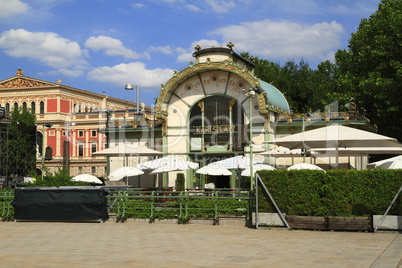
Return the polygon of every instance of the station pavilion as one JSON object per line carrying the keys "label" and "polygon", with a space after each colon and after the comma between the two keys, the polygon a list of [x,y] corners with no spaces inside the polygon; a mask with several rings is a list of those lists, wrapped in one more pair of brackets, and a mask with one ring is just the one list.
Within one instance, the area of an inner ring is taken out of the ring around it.
{"label": "station pavilion", "polygon": [[[146,124],[140,124],[141,119],[136,126],[128,125],[121,121],[111,122],[105,131],[108,135],[109,142],[111,147],[124,143],[140,148],[144,146],[161,151],[164,155],[199,163],[200,167],[216,161],[240,155],[248,157],[252,152],[253,158],[265,162],[272,163],[272,160],[259,154],[270,149],[268,141],[273,140],[276,130],[281,136],[301,131],[300,118],[292,114],[288,103],[285,97],[275,86],[260,79],[254,74],[255,63],[242,57],[233,50],[234,44],[230,43],[225,47],[213,47],[203,48],[196,46],[193,55],[195,61],[186,68],[180,71],[175,71],[171,78],[162,86],[155,104],[155,122]],[[185,174],[187,188],[199,187],[204,188],[204,183],[213,182],[220,188],[237,188],[243,185],[238,171],[232,169],[232,175],[216,178],[209,176],[196,174],[194,170],[161,173],[156,177],[145,174],[140,176],[141,183],[139,187],[174,187],[177,173],[181,172]],[[137,155],[132,157],[110,158],[111,170],[115,169],[123,164],[134,166],[139,163],[152,158],[148,156],[144,157]],[[333,122],[327,119],[328,114],[315,117],[317,127]],[[353,125],[355,121],[343,116],[336,119],[343,124]],[[369,125],[367,121],[357,117],[358,124]],[[310,124],[310,129],[316,125]],[[138,186],[136,181],[133,186]]]}

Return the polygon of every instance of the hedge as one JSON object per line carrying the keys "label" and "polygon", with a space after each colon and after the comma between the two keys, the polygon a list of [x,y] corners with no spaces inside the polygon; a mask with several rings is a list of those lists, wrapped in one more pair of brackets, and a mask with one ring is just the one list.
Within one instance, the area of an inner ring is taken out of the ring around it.
{"label": "hedge", "polygon": [[[284,170],[266,171],[260,171],[258,172],[274,199],[282,213],[286,213],[290,215],[311,216],[368,216],[372,214],[379,215],[383,215],[391,202],[402,185],[402,170],[386,170],[376,169],[374,170],[331,170],[326,172],[311,170],[298,170],[288,171]],[[264,212],[276,212],[268,197],[260,184],[259,191],[259,211]],[[402,196],[399,197],[388,214],[392,215],[402,215]]]}

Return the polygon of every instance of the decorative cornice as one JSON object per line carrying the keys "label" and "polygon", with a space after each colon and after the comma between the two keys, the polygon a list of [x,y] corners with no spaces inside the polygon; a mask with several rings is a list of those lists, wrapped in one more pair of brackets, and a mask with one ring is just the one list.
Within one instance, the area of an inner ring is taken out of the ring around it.
{"label": "decorative cornice", "polygon": [[25,88],[30,88],[51,87],[55,87],[55,85],[53,84],[40,81],[32,79],[29,79],[25,77],[14,77],[2,83],[0,83],[0,88],[8,89]]}

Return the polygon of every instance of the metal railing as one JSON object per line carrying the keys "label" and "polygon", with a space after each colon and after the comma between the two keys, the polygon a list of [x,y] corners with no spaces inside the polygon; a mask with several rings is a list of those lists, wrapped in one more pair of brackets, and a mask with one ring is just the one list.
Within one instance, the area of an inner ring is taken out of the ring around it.
{"label": "metal railing", "polygon": [[0,190],[0,218],[3,220],[9,220],[13,218],[14,216],[14,209],[11,203],[13,201],[14,197],[14,190]]}
{"label": "metal railing", "polygon": [[156,219],[178,219],[179,223],[186,223],[191,218],[198,218],[213,219],[214,223],[218,223],[220,215],[225,214],[245,215],[249,221],[250,217],[252,204],[252,199],[248,191],[226,191],[217,189],[213,190],[198,190],[176,191],[148,191],[141,189],[128,189],[123,191],[110,191],[107,196],[109,205],[109,209],[111,213],[116,213],[116,221],[123,221],[129,218],[136,218],[149,219],[151,223]]}

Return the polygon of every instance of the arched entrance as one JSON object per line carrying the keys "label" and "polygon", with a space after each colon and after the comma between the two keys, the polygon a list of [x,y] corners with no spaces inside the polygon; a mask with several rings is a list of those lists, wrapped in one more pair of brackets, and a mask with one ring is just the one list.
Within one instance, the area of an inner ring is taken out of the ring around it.
{"label": "arched entrance", "polygon": [[226,96],[215,95],[203,99],[193,106],[189,116],[190,140],[192,142],[191,151],[214,152],[221,152],[243,151],[244,139],[244,117],[241,105],[233,99]]}
{"label": "arched entrance", "polygon": [[[244,125],[245,117],[242,106],[239,102],[227,95],[213,95],[202,99],[195,104],[191,109],[189,117],[190,149],[190,158],[200,163],[200,167],[244,153],[244,146],[248,143],[247,126]],[[240,186],[240,178],[238,170],[232,170],[232,176],[220,176],[198,175],[194,186],[203,188],[205,183],[213,183],[216,188],[227,188],[225,189],[235,188]]]}

